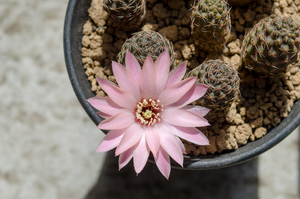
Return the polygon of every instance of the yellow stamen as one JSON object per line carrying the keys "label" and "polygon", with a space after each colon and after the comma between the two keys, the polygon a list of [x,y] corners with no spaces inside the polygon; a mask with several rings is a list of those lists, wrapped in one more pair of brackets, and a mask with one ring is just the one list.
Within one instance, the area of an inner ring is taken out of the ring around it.
{"label": "yellow stamen", "polygon": [[139,120],[141,124],[147,125],[150,126],[154,125],[156,122],[160,122],[162,117],[159,113],[163,111],[162,107],[164,106],[159,104],[160,101],[158,100],[148,99],[150,100],[143,99],[142,101],[137,104],[137,107],[135,115],[136,115],[137,120]]}

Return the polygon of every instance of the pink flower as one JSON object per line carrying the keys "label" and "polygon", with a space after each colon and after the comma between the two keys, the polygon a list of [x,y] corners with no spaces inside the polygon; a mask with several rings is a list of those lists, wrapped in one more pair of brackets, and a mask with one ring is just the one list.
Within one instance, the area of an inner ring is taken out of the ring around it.
{"label": "pink flower", "polygon": [[154,63],[150,55],[145,61],[142,69],[133,55],[129,51],[126,55],[125,62],[126,67],[116,62],[112,62],[112,67],[114,75],[119,86],[105,79],[98,78],[99,84],[109,97],[94,97],[87,100],[95,108],[99,110],[99,115],[106,119],[98,125],[98,129],[111,130],[103,139],[97,148],[97,152],[103,152],[108,151],[116,147],[115,155],[119,157],[119,169],[123,168],[132,158],[133,160],[134,168],[137,174],[141,172],[145,165],[151,152],[158,168],[163,175],[168,178],[171,170],[170,157],[183,167],[185,149],[183,144],[179,138],[181,138],[198,145],[208,145],[209,142],[205,135],[195,127],[202,127],[210,124],[203,117],[208,113],[209,109],[203,107],[188,105],[202,96],[206,93],[208,86],[201,84],[195,84],[197,78],[193,77],[182,80],[186,70],[186,63],[183,63],[178,66],[170,73],[170,60],[169,53],[165,50]]}

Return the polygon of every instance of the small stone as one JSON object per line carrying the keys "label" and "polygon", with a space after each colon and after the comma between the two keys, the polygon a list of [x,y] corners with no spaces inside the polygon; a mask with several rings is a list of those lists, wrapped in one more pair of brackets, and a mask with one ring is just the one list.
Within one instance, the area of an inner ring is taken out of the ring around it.
{"label": "small stone", "polygon": [[263,124],[266,126],[270,124],[271,122],[269,118],[267,117],[265,117],[263,121]]}
{"label": "small stone", "polygon": [[91,21],[88,21],[84,24],[83,29],[83,34],[86,35],[90,35],[91,34],[93,29],[93,25]]}
{"label": "small stone", "polygon": [[237,149],[238,147],[238,145],[235,138],[234,139],[234,134],[228,133],[230,134],[224,134],[217,136],[217,138],[216,142],[218,147],[218,151],[220,152],[224,150],[228,150]]}
{"label": "small stone", "polygon": [[237,39],[237,36],[235,32],[230,32],[230,34],[227,42],[229,43]]}
{"label": "small stone", "polygon": [[108,20],[108,14],[104,9],[102,4],[98,2],[100,1],[98,0],[92,0],[91,5],[91,6],[88,10],[89,15],[93,21],[96,25],[98,27],[104,26],[106,23],[107,18]]}
{"label": "small stone", "polygon": [[191,52],[191,48],[187,45],[184,45],[181,50],[182,55],[185,60],[187,60],[191,58],[192,56]]}
{"label": "small stone", "polygon": [[245,145],[247,142],[249,138],[252,133],[252,130],[249,124],[245,123],[246,124],[243,124],[237,127],[237,131],[234,133],[236,134],[234,134],[238,144],[241,145]]}
{"label": "small stone", "polygon": [[89,66],[92,66],[93,64],[93,60],[89,57],[84,57],[86,58],[82,58],[82,63],[85,64],[89,64]]}
{"label": "small stone", "polygon": [[261,117],[258,117],[258,118],[251,122],[250,124],[251,128],[255,129],[256,128],[261,127],[263,124],[263,119],[265,118]]}
{"label": "small stone", "polygon": [[82,38],[82,46],[86,47],[90,47],[89,46],[91,42],[88,36],[86,35],[85,34]]}
{"label": "small stone", "polygon": [[243,120],[241,115],[240,114],[236,114],[236,116],[234,120],[234,123],[237,125],[244,124],[244,120]]}
{"label": "small stone", "polygon": [[125,31],[123,30],[116,29],[115,34],[116,37],[120,39],[126,40],[128,37]]}
{"label": "small stone", "polygon": [[206,145],[205,148],[207,153],[213,154],[217,152],[217,150],[218,150],[216,141],[217,137],[215,136],[210,136],[208,137],[209,141],[209,145]]}
{"label": "small stone", "polygon": [[297,67],[292,67],[290,71],[291,74],[294,75],[299,71],[299,67],[295,66]]}
{"label": "small stone", "polygon": [[257,128],[254,132],[255,137],[258,139],[264,136],[265,134],[266,136],[267,130],[267,129],[263,127],[258,127],[260,128]]}
{"label": "small stone", "polygon": [[241,112],[239,112],[241,116],[246,116],[246,112],[247,108],[245,107],[241,107],[239,111]]}
{"label": "small stone", "polygon": [[169,17],[167,7],[166,9],[162,3],[157,3],[152,9],[153,14],[156,18],[160,19],[164,19]]}
{"label": "small stone", "polygon": [[125,41],[120,39],[118,40],[114,43],[114,47],[119,51],[121,51],[121,49],[124,43],[124,42]]}
{"label": "small stone", "polygon": [[176,59],[179,60],[182,58],[182,55],[180,50],[175,50]]}
{"label": "small stone", "polygon": [[185,14],[181,20],[181,23],[184,27],[185,26],[189,25],[191,20],[190,19],[190,14],[186,15]]}
{"label": "small stone", "polygon": [[251,106],[253,107],[249,107],[246,113],[246,116],[250,119],[256,119],[259,115],[259,111],[257,107],[255,106]]}
{"label": "small stone", "polygon": [[101,61],[105,59],[106,58],[106,54],[102,47],[98,47],[100,48],[95,49],[90,52],[90,57],[94,60]]}
{"label": "small stone", "polygon": [[235,55],[231,57],[230,62],[230,64],[235,70],[240,71],[242,66],[242,60],[240,56],[241,55],[236,54]]}
{"label": "small stone", "polygon": [[159,30],[159,33],[163,35],[168,39],[173,42],[176,42],[178,39],[178,27],[175,25],[171,25],[173,26],[168,26],[163,28]]}
{"label": "small stone", "polygon": [[190,36],[190,30],[187,28],[181,28],[179,31],[179,39],[181,40],[188,39]]}
{"label": "small stone", "polygon": [[299,85],[300,83],[300,73],[296,73],[298,74],[291,76],[291,80],[294,86],[297,85]]}
{"label": "small stone", "polygon": [[236,31],[241,32],[245,31],[244,30],[244,25],[243,27],[240,23],[236,21],[235,23],[235,27]]}
{"label": "small stone", "polygon": [[102,37],[103,42],[105,43],[109,43],[113,42],[113,37],[107,33],[104,33],[104,35]]}
{"label": "small stone", "polygon": [[235,40],[235,41],[230,42],[227,46],[229,49],[230,54],[236,54],[240,53],[241,50],[239,46],[238,41]]}
{"label": "small stone", "polygon": [[150,24],[148,23],[144,25],[144,26],[140,29],[144,31],[151,30],[156,31],[158,29],[158,25],[156,24]]}
{"label": "small stone", "polygon": [[251,9],[247,9],[247,11],[242,14],[244,18],[247,22],[253,22],[254,18],[256,13],[252,10]]}
{"label": "small stone", "polygon": [[281,8],[289,7],[288,6],[287,1],[285,0],[280,0],[279,3]]}
{"label": "small stone", "polygon": [[177,10],[183,6],[185,6],[185,2],[182,0],[170,0],[172,1],[168,1],[168,4],[169,8],[176,10]]}

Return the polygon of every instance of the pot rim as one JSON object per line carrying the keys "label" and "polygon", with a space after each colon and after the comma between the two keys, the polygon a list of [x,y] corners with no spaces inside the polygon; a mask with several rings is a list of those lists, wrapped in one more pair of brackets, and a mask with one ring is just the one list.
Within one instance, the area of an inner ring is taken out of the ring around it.
{"label": "pot rim", "polygon": [[[81,59],[81,53],[79,54],[81,47],[81,40],[83,23],[88,19],[88,15],[86,11],[90,5],[91,1],[69,0],[68,6],[66,11],[63,37],[65,62],[70,81],[74,91],[80,103],[93,122],[97,125],[103,120],[96,112],[96,111],[87,101],[88,98],[95,96],[90,88],[90,84],[86,78]],[[183,169],[200,170],[218,169],[242,163],[251,159],[257,156],[273,147],[289,135],[300,123],[300,102],[299,100],[294,103],[291,111],[288,116],[289,117],[284,118],[278,126],[268,131],[266,135],[261,138],[242,146],[235,150],[218,154],[211,155],[189,156],[185,156]],[[183,168],[173,161],[172,162],[172,167],[177,168]],[[152,156],[149,161],[153,162]],[[103,131],[105,134],[109,131]]]}

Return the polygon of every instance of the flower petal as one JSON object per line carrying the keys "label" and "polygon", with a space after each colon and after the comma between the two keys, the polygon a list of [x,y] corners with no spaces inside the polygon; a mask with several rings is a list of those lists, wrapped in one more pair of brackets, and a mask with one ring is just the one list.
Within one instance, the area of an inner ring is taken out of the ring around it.
{"label": "flower petal", "polygon": [[130,72],[122,65],[118,63],[113,61],[112,64],[113,73],[120,88],[126,90],[133,95],[138,100],[136,101],[140,100],[141,96],[139,87],[139,83],[138,83]]}
{"label": "flower petal", "polygon": [[197,128],[191,127],[184,127],[174,126],[176,130],[174,130],[174,134],[175,134],[179,137],[183,139],[198,145],[209,145],[209,141],[207,137],[199,130]]}
{"label": "flower petal", "polygon": [[127,128],[122,139],[120,143],[116,149],[115,154],[116,156],[119,155],[135,145],[139,142],[141,138],[144,133],[143,128],[142,130],[138,123],[137,125],[136,123],[133,124]]}
{"label": "flower petal", "polygon": [[116,80],[120,88],[125,89],[127,90],[128,86],[127,77],[126,77],[127,75],[126,68],[122,65],[114,61],[112,61],[112,70]]}
{"label": "flower petal", "polygon": [[168,179],[169,179],[169,177],[171,169],[170,160],[169,155],[165,152],[163,148],[161,147],[158,152],[157,157],[155,160],[157,166],[160,172]]}
{"label": "flower petal", "polygon": [[128,70],[132,75],[135,79],[138,84],[139,84],[141,76],[141,67],[139,63],[135,57],[128,51],[127,52],[125,58],[125,65]]}
{"label": "flower petal", "polygon": [[124,152],[125,153],[120,154],[119,159],[119,170],[120,170],[129,163],[133,156],[133,151],[135,150],[137,145],[132,147],[131,148]]}
{"label": "flower petal", "polygon": [[184,96],[190,89],[194,84],[196,80],[196,78],[195,77],[191,77],[179,82],[172,86],[164,90],[158,97],[158,98],[164,106],[166,106],[175,102]]}
{"label": "flower petal", "polygon": [[168,77],[170,69],[170,56],[168,51],[164,51],[157,59],[155,62],[156,75],[156,85],[157,85],[156,89],[156,93],[157,95],[162,92],[162,91],[165,87],[168,80]]}
{"label": "flower petal", "polygon": [[168,108],[170,109],[166,109],[162,112],[163,114],[163,120],[170,124],[178,126],[187,127],[199,127],[208,126],[209,124],[207,120],[200,116],[186,110],[182,109],[174,109]]}
{"label": "flower petal", "polygon": [[148,55],[144,63],[141,75],[140,86],[142,97],[146,99],[150,99],[155,97],[156,85],[156,73],[153,61],[150,55]]}
{"label": "flower petal", "polygon": [[176,102],[168,106],[173,107],[175,107],[180,108],[186,106],[186,105],[191,103],[203,96],[206,92],[209,87],[207,85],[203,84],[195,84],[185,95]]}
{"label": "flower petal", "polygon": [[124,133],[124,129],[119,129],[117,130],[113,130],[111,131],[107,134],[105,136],[101,141],[99,144],[98,149],[97,147],[97,152],[105,152],[110,150],[118,146],[122,138]]}
{"label": "flower petal", "polygon": [[136,104],[137,100],[131,94],[124,90],[118,87],[113,83],[105,79],[99,78],[97,78],[98,82],[100,86],[108,95],[114,102],[122,107],[130,109],[134,108]]}
{"label": "flower petal", "polygon": [[[159,134],[165,132],[160,132],[160,128],[150,127],[150,129],[149,127],[145,133],[146,137],[146,141],[148,146],[152,153],[155,159],[157,157],[157,153],[160,147],[160,139]],[[156,124],[155,126],[157,126]]]}
{"label": "flower petal", "polygon": [[112,115],[118,114],[119,113],[125,110],[110,99],[111,98],[105,97],[92,97],[87,100],[93,107],[105,114]]}
{"label": "flower petal", "polygon": [[181,147],[175,135],[170,132],[171,129],[169,128],[165,128],[166,130],[167,131],[162,134],[159,134],[161,141],[161,146],[179,165],[183,166],[183,155]]}
{"label": "flower petal", "polygon": [[99,129],[109,130],[126,128],[128,127],[135,122],[135,117],[133,113],[127,112],[121,112],[121,113],[114,115],[102,121],[98,126]]}
{"label": "flower petal", "polygon": [[138,174],[142,171],[146,164],[149,156],[150,151],[148,147],[147,146],[146,142],[145,135],[143,135],[138,145],[134,151],[133,154],[133,160],[134,168],[137,174]]}
{"label": "flower petal", "polygon": [[181,81],[184,76],[185,75],[187,62],[184,62],[182,63],[175,68],[170,72],[169,77],[167,82],[166,87],[167,88]]}
{"label": "flower petal", "polygon": [[210,110],[210,109],[200,106],[188,105],[182,108],[184,108],[184,109],[200,116],[204,117]]}
{"label": "flower petal", "polygon": [[186,154],[186,150],[184,145],[181,140],[177,137],[176,138],[179,144],[183,154]]}

